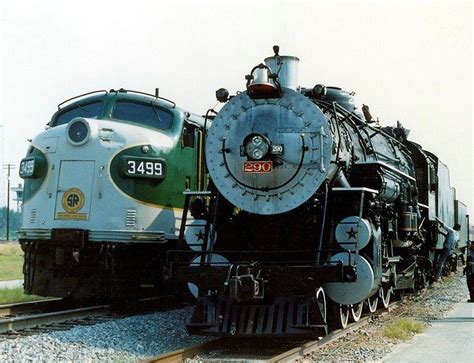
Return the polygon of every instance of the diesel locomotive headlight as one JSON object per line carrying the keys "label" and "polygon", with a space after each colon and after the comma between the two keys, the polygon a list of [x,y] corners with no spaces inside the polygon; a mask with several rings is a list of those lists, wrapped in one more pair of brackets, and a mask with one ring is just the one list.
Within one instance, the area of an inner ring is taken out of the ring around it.
{"label": "diesel locomotive headlight", "polygon": [[84,119],[80,118],[72,119],[67,126],[66,131],[68,141],[72,144],[76,146],[82,145],[86,143],[89,139],[91,134],[91,130],[88,122]]}
{"label": "diesel locomotive headlight", "polygon": [[258,135],[250,135],[247,139],[244,145],[247,156],[251,158],[256,160],[260,160],[268,154],[270,147],[269,141],[263,136],[256,134]]}

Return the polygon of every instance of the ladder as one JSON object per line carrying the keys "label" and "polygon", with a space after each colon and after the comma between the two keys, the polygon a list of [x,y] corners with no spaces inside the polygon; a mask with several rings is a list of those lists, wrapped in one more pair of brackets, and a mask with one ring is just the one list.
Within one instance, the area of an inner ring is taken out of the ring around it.
{"label": "ladder", "polygon": [[203,205],[204,211],[202,218],[206,222],[203,224],[191,224],[194,226],[200,227],[204,227],[204,236],[201,252],[201,259],[200,263],[203,264],[209,262],[210,254],[205,252],[210,252],[213,250],[215,238],[216,213],[219,199],[219,193],[208,190],[204,191],[184,191],[183,194],[185,198],[179,234],[178,243],[180,246],[189,245],[185,240],[185,228],[191,225],[188,221],[188,216],[192,206],[192,199],[201,199],[205,201]]}

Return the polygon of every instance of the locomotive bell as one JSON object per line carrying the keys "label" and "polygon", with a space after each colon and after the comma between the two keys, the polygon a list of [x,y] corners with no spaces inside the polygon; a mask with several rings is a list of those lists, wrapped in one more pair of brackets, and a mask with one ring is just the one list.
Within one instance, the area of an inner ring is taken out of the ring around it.
{"label": "locomotive bell", "polygon": [[280,96],[279,91],[277,87],[274,83],[269,80],[269,69],[264,64],[260,64],[253,69],[250,76],[245,77],[249,82],[247,88],[249,95],[253,98],[274,98]]}

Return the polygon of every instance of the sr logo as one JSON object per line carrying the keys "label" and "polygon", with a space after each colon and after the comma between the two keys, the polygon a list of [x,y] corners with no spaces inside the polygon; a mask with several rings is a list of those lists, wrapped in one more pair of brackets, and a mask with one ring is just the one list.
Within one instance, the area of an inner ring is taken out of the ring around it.
{"label": "sr logo", "polygon": [[83,192],[77,188],[70,188],[63,194],[62,201],[62,206],[65,211],[69,213],[75,213],[81,209],[84,205],[85,199]]}

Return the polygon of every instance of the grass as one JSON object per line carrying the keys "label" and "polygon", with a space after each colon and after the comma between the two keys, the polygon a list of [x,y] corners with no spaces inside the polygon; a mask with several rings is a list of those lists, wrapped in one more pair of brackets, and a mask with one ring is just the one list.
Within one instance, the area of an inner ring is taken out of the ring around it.
{"label": "grass", "polygon": [[444,283],[448,283],[448,284],[453,282],[455,280],[456,276],[457,275],[451,274],[448,276],[442,276],[442,280]]}
{"label": "grass", "polygon": [[7,243],[5,244],[0,244],[0,281],[12,280],[21,279],[23,278],[22,268],[23,264],[23,252],[19,244],[13,243]]}
{"label": "grass", "polygon": [[19,288],[4,289],[0,289],[0,305],[18,302],[23,302],[40,300],[49,299],[49,298],[32,295],[27,295],[23,293],[23,287],[17,287]]}
{"label": "grass", "polygon": [[423,324],[413,319],[409,318],[400,318],[394,320],[387,326],[385,328],[383,332],[384,336],[389,338],[403,340],[407,340],[411,338],[414,334],[423,332],[424,328]]}
{"label": "grass", "polygon": [[[23,279],[22,267],[23,265],[23,252],[19,244],[15,243],[6,243],[4,244],[0,244],[0,281]],[[46,297],[41,297],[34,295],[26,295],[23,291],[23,287],[16,288],[8,288],[0,289],[0,305],[21,302],[50,299]]]}

